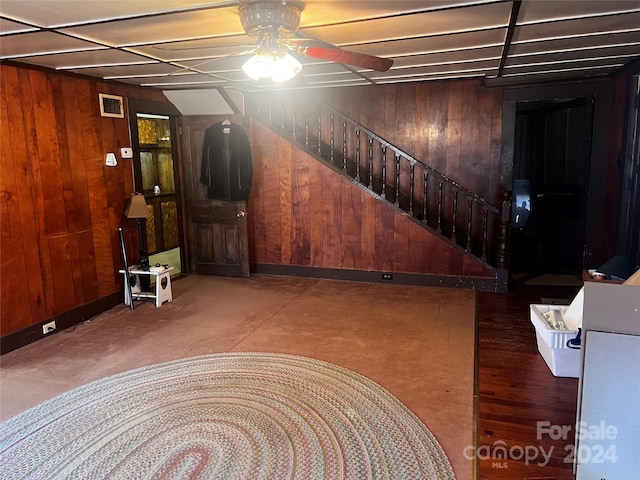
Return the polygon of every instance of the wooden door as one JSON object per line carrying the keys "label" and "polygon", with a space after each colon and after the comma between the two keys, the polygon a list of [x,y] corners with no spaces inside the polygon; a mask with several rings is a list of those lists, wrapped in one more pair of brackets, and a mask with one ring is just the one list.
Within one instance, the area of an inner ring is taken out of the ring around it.
{"label": "wooden door", "polygon": [[249,277],[249,267],[248,240],[246,202],[212,200],[207,197],[207,187],[200,182],[201,156],[205,131],[210,125],[224,120],[225,116],[194,116],[181,118],[182,145],[187,223],[188,261],[191,273]]}
{"label": "wooden door", "polygon": [[593,98],[578,98],[564,101],[556,100],[545,102],[518,105],[516,132],[516,150],[514,154],[514,190],[515,196],[514,213],[521,204],[516,187],[517,182],[526,182],[528,188],[522,198],[528,209],[528,221],[522,227],[512,231],[512,254],[510,258],[512,269],[533,273],[558,273],[567,272],[580,273],[584,266],[590,166],[594,108]]}

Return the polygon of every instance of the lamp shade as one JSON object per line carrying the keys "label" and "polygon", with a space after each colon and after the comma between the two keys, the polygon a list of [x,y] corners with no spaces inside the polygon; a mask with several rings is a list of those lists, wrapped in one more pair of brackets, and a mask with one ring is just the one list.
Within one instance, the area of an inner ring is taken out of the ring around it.
{"label": "lamp shade", "polygon": [[259,52],[248,60],[242,67],[246,74],[251,78],[255,80],[262,78],[270,78],[274,81],[279,82],[283,82],[292,78],[298,74],[303,66],[292,56],[285,52],[262,51],[264,52]]}
{"label": "lamp shade", "polygon": [[143,194],[138,193],[134,193],[131,197],[127,206],[124,213],[127,218],[146,218],[150,216],[145,199]]}

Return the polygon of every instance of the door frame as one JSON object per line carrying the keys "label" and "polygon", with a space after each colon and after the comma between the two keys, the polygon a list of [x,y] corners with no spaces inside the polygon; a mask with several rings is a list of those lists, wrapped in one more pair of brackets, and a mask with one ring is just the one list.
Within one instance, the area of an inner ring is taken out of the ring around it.
{"label": "door frame", "polygon": [[[181,140],[179,136],[178,123],[179,119],[182,115],[174,105],[168,102],[160,102],[134,98],[128,98],[127,102],[131,147],[133,151],[132,170],[134,181],[134,188],[136,192],[142,192],[142,175],[140,170],[135,168],[136,164],[140,165],[140,145],[139,140],[137,118],[137,114],[147,114],[164,115],[169,117],[174,172],[176,207],[179,237],[181,271],[187,274],[186,252],[187,248],[185,230],[185,220],[182,165],[181,158]],[[147,245],[147,233],[145,228],[143,234],[143,239],[146,249]]]}
{"label": "door frame", "polygon": [[603,217],[618,218],[618,205],[611,205],[607,198],[606,172],[610,161],[607,155],[607,144],[611,114],[612,96],[611,78],[592,81],[520,88],[505,88],[503,100],[500,177],[500,190],[506,192],[511,192],[513,179],[516,111],[518,102],[539,101],[583,97],[591,97],[595,99],[590,173],[588,183],[588,202],[586,216],[585,246],[583,262],[587,265],[594,265],[607,260],[610,253],[602,240],[603,236],[610,235],[612,232],[604,232],[602,226]]}

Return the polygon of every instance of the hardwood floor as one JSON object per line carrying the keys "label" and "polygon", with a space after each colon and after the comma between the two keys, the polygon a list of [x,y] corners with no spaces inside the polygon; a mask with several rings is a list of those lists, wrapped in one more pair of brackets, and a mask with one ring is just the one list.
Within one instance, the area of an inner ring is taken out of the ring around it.
{"label": "hardwood floor", "polygon": [[[478,336],[479,350],[477,375],[479,380],[478,445],[477,453],[480,479],[492,480],[515,479],[557,480],[574,479],[572,459],[578,380],[573,378],[560,378],[553,376],[537,349],[535,330],[529,318],[529,305],[542,303],[541,297],[573,299],[580,287],[536,286],[522,285],[507,293],[478,293]],[[555,425],[570,429],[565,437],[556,434]]]}

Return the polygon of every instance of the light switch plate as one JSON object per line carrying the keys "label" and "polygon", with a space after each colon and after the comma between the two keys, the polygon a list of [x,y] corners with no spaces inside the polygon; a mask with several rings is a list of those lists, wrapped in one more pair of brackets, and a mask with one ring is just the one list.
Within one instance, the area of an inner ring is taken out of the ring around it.
{"label": "light switch plate", "polygon": [[107,153],[106,158],[106,165],[109,166],[115,166],[117,165],[117,161],[116,157],[114,153]]}
{"label": "light switch plate", "polygon": [[133,158],[133,152],[132,148],[128,147],[123,147],[120,149],[121,157],[124,159],[129,159]]}

